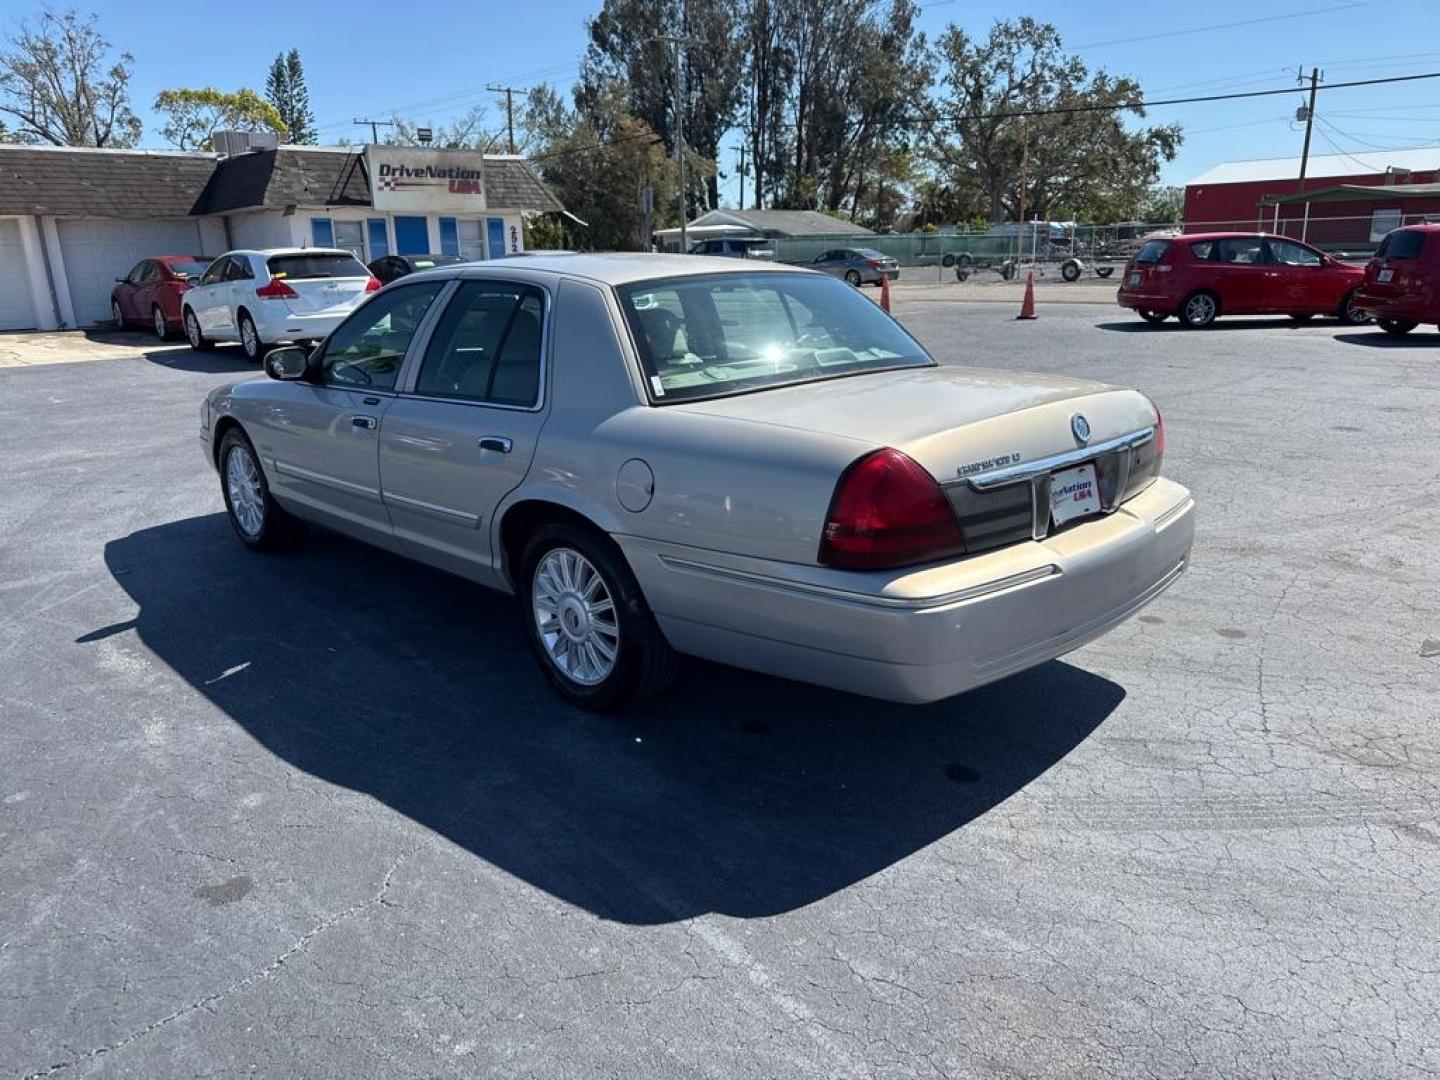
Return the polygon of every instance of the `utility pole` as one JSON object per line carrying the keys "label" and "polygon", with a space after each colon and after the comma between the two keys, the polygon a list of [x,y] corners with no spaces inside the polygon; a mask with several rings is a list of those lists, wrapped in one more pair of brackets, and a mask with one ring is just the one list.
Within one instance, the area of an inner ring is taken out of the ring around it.
{"label": "utility pole", "polygon": [[745,206],[744,190],[745,188],[745,179],[747,175],[746,162],[747,146],[742,142],[738,147],[731,147],[732,151],[738,151],[740,159],[738,173],[740,181],[739,188],[739,207],[743,210]]}
{"label": "utility pole", "polygon": [[495,85],[487,85],[486,89],[491,92],[504,93],[506,98],[507,126],[507,139],[508,153],[514,155],[516,151],[514,137],[513,114],[513,95],[517,92],[517,88]]}
{"label": "utility pole", "polygon": [[679,187],[680,249],[682,253],[688,253],[688,206],[686,176],[684,125],[684,104],[682,66],[683,49],[688,46],[704,44],[697,39],[678,35],[657,35],[650,40],[667,43],[672,46],[674,67],[675,149]]}
{"label": "utility pole", "polygon": [[1028,127],[1023,116],[1020,121],[1022,137],[1022,150],[1018,194],[1019,209],[1017,227],[1017,254],[1021,259],[1024,254],[1023,231],[1025,222],[1026,200],[1026,176],[1028,165]]}
{"label": "utility pole", "polygon": [[352,124],[359,126],[370,126],[372,137],[372,144],[379,144],[378,127],[381,126],[393,127],[395,122],[391,121],[368,119],[353,119]]}
{"label": "utility pole", "polygon": [[[1308,157],[1315,111],[1317,88],[1319,77],[1318,69],[1313,67],[1310,76],[1308,104],[1305,117],[1306,122],[1299,176],[1297,189],[1297,193],[1303,193],[1308,163]],[[1298,80],[1303,82],[1303,74]]]}

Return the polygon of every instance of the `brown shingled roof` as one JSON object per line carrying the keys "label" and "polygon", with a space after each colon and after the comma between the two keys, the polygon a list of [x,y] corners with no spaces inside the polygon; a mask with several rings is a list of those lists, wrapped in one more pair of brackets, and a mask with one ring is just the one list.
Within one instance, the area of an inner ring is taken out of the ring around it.
{"label": "brown shingled roof", "polygon": [[189,216],[216,167],[217,156],[206,154],[6,146],[0,149],[0,214],[160,218]]}

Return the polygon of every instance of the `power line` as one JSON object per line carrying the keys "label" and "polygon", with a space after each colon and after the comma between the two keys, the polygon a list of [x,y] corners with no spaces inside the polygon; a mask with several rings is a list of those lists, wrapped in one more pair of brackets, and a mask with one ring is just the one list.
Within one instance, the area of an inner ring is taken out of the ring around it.
{"label": "power line", "polygon": [[394,127],[394,121],[367,119],[353,119],[352,124],[356,126],[370,126],[372,134],[372,144],[378,144],[378,126]]}
{"label": "power line", "polygon": [[1352,9],[1361,5],[1351,2],[1328,7],[1215,24],[1145,35],[1080,44],[1072,47],[1075,51],[1164,39],[1287,20],[1320,14],[1335,13]]}

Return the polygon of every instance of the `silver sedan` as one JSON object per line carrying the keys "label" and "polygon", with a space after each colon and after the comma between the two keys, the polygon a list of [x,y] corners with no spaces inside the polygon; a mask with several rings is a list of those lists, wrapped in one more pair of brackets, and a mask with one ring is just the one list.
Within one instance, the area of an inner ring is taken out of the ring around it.
{"label": "silver sedan", "polygon": [[938,366],[897,322],[836,279],[803,270],[686,256],[568,255],[459,266],[409,276],[374,295],[309,355],[291,347],[269,354],[265,377],[214,390],[202,407],[201,450],[217,471],[234,532],[251,549],[270,552],[296,543],[309,521],[518,596],[538,665],[565,698],[588,709],[623,709],[664,689],[681,653],[890,700],[924,703],[958,693],[1066,653],[1111,628],[1159,594],[1186,566],[1193,535],[1193,501],[1187,489],[1160,476],[1165,433],[1159,412],[1144,395],[1091,382]]}

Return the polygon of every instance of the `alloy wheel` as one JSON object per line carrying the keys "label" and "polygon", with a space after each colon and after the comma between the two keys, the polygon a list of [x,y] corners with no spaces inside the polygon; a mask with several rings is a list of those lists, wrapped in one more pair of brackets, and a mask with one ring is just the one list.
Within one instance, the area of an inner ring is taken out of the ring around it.
{"label": "alloy wheel", "polygon": [[154,330],[157,337],[163,339],[167,336],[168,330],[167,324],[163,313],[159,307],[153,308],[153,316]]}
{"label": "alloy wheel", "polygon": [[591,562],[572,548],[558,547],[548,551],[535,569],[531,587],[531,602],[538,637],[547,658],[562,675],[584,686],[594,686],[604,681],[614,671],[620,645],[620,629],[611,593],[603,577]]}
{"label": "alloy wheel", "polygon": [[112,300],[112,319],[114,326],[118,329],[123,329],[125,324],[123,313],[118,301]]}
{"label": "alloy wheel", "polygon": [[197,320],[192,310],[186,310],[183,320],[187,339],[192,347],[199,349],[201,342],[201,335]]}
{"label": "alloy wheel", "polygon": [[1190,298],[1186,303],[1185,310],[1187,321],[1195,325],[1203,326],[1213,321],[1216,315],[1216,306],[1214,298],[1207,294],[1201,293]]}
{"label": "alloy wheel", "polygon": [[242,343],[245,353],[252,359],[257,359],[260,354],[260,346],[258,334],[251,319],[246,318],[241,321],[241,331]]}
{"label": "alloy wheel", "polygon": [[264,497],[260,480],[259,470],[249,452],[240,446],[234,446],[226,457],[225,475],[226,489],[232,513],[240,529],[247,538],[253,539],[260,534],[264,521]]}

